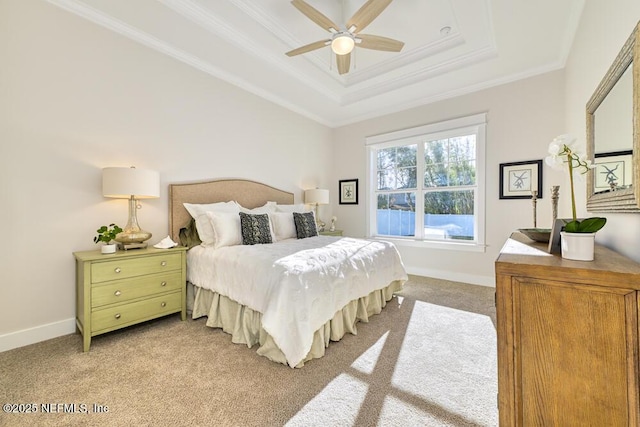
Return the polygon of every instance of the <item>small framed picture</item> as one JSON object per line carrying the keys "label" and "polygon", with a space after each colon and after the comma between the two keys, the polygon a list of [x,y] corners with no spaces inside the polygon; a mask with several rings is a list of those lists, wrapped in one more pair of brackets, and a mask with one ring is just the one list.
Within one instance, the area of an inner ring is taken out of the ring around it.
{"label": "small framed picture", "polygon": [[339,204],[351,204],[358,205],[358,179],[349,179],[347,180],[339,180]]}
{"label": "small framed picture", "polygon": [[534,160],[532,161],[527,161],[507,163],[500,164],[500,180],[499,199],[532,199],[532,190],[537,192],[536,198],[540,199],[543,197],[542,190],[542,160]]}
{"label": "small framed picture", "polygon": [[620,152],[601,153],[595,154],[594,162],[596,166],[594,170],[594,187],[595,192],[606,191],[618,188],[626,188],[632,183],[632,151],[618,151]]}
{"label": "small framed picture", "polygon": [[568,220],[564,220],[559,218],[558,217],[552,225],[550,237],[548,245],[548,253],[559,253],[561,249],[560,246],[560,232],[563,230],[564,226]]}
{"label": "small framed picture", "polygon": [[[572,218],[563,219],[557,218],[552,226],[551,232],[548,245],[548,253],[561,253],[561,243],[560,234],[564,229],[565,225],[573,220]],[[578,221],[582,221],[584,218],[577,218]]]}

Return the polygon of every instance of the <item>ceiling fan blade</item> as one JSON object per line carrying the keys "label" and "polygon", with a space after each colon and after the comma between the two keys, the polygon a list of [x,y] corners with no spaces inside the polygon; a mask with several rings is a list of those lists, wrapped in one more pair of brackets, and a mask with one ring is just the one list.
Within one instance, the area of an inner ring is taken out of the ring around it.
{"label": "ceiling fan blade", "polygon": [[350,68],[350,65],[351,53],[343,55],[337,55],[336,53],[337,66],[339,74],[343,74],[348,73]]}
{"label": "ceiling fan blade", "polygon": [[301,12],[311,20],[324,29],[331,32],[332,28],[336,33],[339,28],[336,24],[323,14],[304,1],[302,0],[292,0],[291,3]]}
{"label": "ceiling fan blade", "polygon": [[286,53],[287,56],[294,56],[305,53],[322,48],[330,44],[331,40],[322,40],[324,41],[319,41],[297,48]]}
{"label": "ceiling fan blade", "polygon": [[380,36],[363,34],[358,34],[357,38],[361,39],[361,42],[355,45],[362,48],[385,51],[394,52],[398,52],[404,47],[404,42],[389,38]]}
{"label": "ceiling fan blade", "polygon": [[368,0],[350,19],[347,24],[347,29],[355,28],[354,32],[358,32],[363,30],[367,26],[390,4],[392,0]]}

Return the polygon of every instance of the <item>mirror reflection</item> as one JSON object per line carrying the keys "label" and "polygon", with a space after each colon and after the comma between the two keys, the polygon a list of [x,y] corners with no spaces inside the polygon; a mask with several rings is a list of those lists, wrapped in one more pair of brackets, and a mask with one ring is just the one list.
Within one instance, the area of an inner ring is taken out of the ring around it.
{"label": "mirror reflection", "polygon": [[630,64],[626,70],[594,112],[594,162],[597,166],[594,172],[594,186],[593,191],[597,193],[628,188],[633,185],[632,161],[633,147],[633,83],[632,76],[633,64]]}
{"label": "mirror reflection", "polygon": [[637,115],[640,107],[637,103],[640,96],[640,66],[634,62],[640,62],[639,23],[635,28],[592,96],[586,106],[587,120],[587,156],[593,159],[596,166],[587,176],[587,211],[600,212],[640,211],[640,119]]}

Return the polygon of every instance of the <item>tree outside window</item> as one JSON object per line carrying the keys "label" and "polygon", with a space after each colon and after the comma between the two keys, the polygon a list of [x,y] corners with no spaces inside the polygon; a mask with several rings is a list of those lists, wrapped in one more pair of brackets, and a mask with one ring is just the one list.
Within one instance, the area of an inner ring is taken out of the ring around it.
{"label": "tree outside window", "polygon": [[477,128],[472,127],[431,134],[426,133],[383,143],[380,148],[372,147],[372,159],[375,163],[375,185],[373,189],[376,207],[372,217],[375,221],[374,234],[384,236],[412,237],[424,240],[439,240],[478,241],[478,157]]}

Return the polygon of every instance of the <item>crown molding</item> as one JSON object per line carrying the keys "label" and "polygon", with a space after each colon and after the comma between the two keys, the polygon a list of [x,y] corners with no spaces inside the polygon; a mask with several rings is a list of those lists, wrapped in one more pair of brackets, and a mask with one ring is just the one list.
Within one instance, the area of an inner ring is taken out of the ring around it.
{"label": "crown molding", "polygon": [[[343,87],[347,88],[354,85],[373,79],[394,70],[465,43],[464,37],[457,31],[447,36],[406,52],[395,54],[390,58],[358,71],[351,71],[342,77],[334,72],[326,72],[333,69],[333,54],[329,55],[330,59],[328,68],[326,62],[320,59],[318,54],[311,52],[304,57],[327,74]],[[293,48],[302,45],[304,42],[296,38],[288,31],[266,10],[258,4],[249,5],[243,0],[227,0],[238,8],[288,46]],[[369,91],[373,96],[386,92],[383,88],[378,89],[376,84],[369,86]],[[345,100],[335,100],[342,104]],[[179,0],[170,0],[176,2]]]}
{"label": "crown molding", "polygon": [[[227,0],[232,4],[242,11],[284,43],[288,48],[294,49],[306,43],[296,37],[279,23],[274,17],[258,4],[254,4],[250,6],[245,1],[239,0]],[[330,53],[328,63],[321,59],[318,52],[309,52],[302,57],[306,60],[310,62],[327,75],[343,87],[346,85],[346,78],[333,72],[326,72],[333,70],[333,53]],[[283,61],[290,59],[283,57]],[[329,33],[326,39],[330,39]]]}
{"label": "crown molding", "polygon": [[386,73],[410,64],[430,57],[434,55],[461,45],[465,43],[465,39],[461,34],[456,32],[433,42],[411,50],[406,52],[397,54],[392,57],[361,70],[349,73],[346,77],[346,87],[355,85],[377,77]]}
{"label": "crown molding", "polygon": [[299,46],[302,42],[298,39],[291,33],[281,26],[275,18],[259,5],[249,6],[245,1],[239,0],[226,0],[232,4],[270,32],[289,46],[294,47]]}
{"label": "crown molding", "polygon": [[[192,0],[158,0],[181,15],[234,45],[280,69],[339,105],[345,105],[371,98],[395,89],[412,84],[422,79],[431,77],[454,68],[475,63],[467,57],[451,64],[451,68],[438,72],[428,69],[406,75],[396,79],[371,85],[355,93],[340,95],[321,85],[293,67],[284,64],[288,58],[276,57],[267,53],[247,37],[212,14]],[[380,63],[361,71],[338,77],[336,80],[345,87],[366,81],[397,68],[428,57],[465,43],[465,39],[457,32],[448,36]],[[228,0],[234,5],[285,43],[298,43],[294,37],[280,26],[275,19],[262,8],[251,7],[239,0]],[[317,59],[316,65],[325,68],[325,64]],[[485,59],[477,57],[476,62]],[[334,78],[336,73],[329,73]]]}
{"label": "crown molding", "polygon": [[436,93],[432,95],[418,97],[412,100],[406,101],[374,110],[364,114],[351,116],[347,120],[336,121],[332,122],[331,127],[336,128],[376,118],[385,115],[393,114],[434,103],[474,93],[483,90],[488,89],[543,74],[560,70],[564,68],[564,64],[558,61],[546,65],[519,73],[515,73],[510,75],[488,81],[472,84],[449,91]]}
{"label": "crown molding", "polygon": [[[497,56],[497,47],[490,45],[458,56],[448,61],[401,75],[388,81],[373,83],[367,88],[365,82],[373,77],[366,76],[386,72],[387,62],[392,62],[397,66],[396,56],[393,61],[385,61],[374,66],[343,76],[332,75],[341,86],[358,85],[343,95],[319,85],[314,79],[307,77],[295,67],[288,65],[287,58],[268,54],[241,34],[236,38],[237,31],[204,10],[192,0],[159,0],[163,4],[228,41],[241,44],[241,48],[303,83],[336,104],[334,109],[337,113],[344,107],[411,85],[416,85],[418,95],[413,98],[375,108],[366,113],[357,114],[357,107],[351,115],[335,114],[321,116],[313,112],[270,91],[264,89],[219,67],[204,59],[176,47],[88,5],[81,0],[45,0],[49,3],[74,14],[192,67],[325,126],[334,128],[456,97],[563,68],[578,24],[584,1],[574,7],[571,23],[568,27],[563,46],[563,53],[556,61],[534,69],[447,91],[440,91],[423,97],[418,93],[427,91],[417,85],[444,73],[478,63]],[[435,42],[398,56],[408,64],[420,55],[429,56],[465,42],[460,34],[454,33]],[[275,21],[265,24],[270,18],[264,11],[252,8],[240,0],[226,0],[243,11],[262,17],[257,21],[271,31],[279,31]]]}
{"label": "crown molding", "polygon": [[[324,85],[319,84],[317,80],[313,80],[309,78],[303,73],[298,72],[295,68],[289,65],[290,63],[284,60],[284,53],[282,58],[270,54],[239,31],[214,15],[198,4],[191,0],[159,0],[159,2],[186,18],[199,25],[206,30],[233,45],[256,57],[295,78],[308,87],[313,89],[318,93],[334,102],[339,102],[340,96],[328,87]],[[242,5],[242,10],[245,12],[250,9],[235,0],[230,0],[235,6]]]}
{"label": "crown molding", "polygon": [[565,28],[565,36],[563,39],[562,48],[559,57],[559,59],[563,67],[566,65],[573,43],[580,21],[585,2],[584,0],[580,0],[572,4],[572,6],[569,20]]}
{"label": "crown molding", "polygon": [[330,127],[331,123],[324,118],[267,91],[217,67],[193,55],[171,46],[151,35],[132,27],[77,0],[45,0],[48,2],[65,10],[128,38],[150,48],[167,55],[177,60],[215,77],[225,81],[257,96],[265,99],[326,126]]}
{"label": "crown molding", "polygon": [[433,66],[421,69],[387,81],[377,84],[375,88],[376,93],[372,95],[371,88],[367,87],[350,92],[347,95],[343,96],[341,105],[346,106],[372,97],[387,92],[429,79],[439,75],[487,60],[492,58],[497,57],[497,49],[493,46],[488,46],[457,57],[445,62],[439,63]]}

